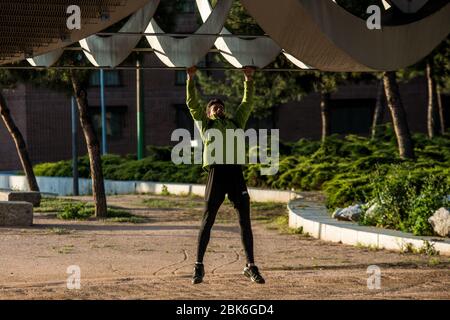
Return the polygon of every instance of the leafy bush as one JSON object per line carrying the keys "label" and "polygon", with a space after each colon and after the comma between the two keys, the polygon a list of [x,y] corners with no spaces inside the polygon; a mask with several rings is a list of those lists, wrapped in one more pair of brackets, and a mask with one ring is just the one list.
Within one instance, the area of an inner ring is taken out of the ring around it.
{"label": "leafy bush", "polygon": [[324,191],[326,195],[326,205],[331,211],[339,207],[346,207],[355,203],[363,203],[370,199],[370,195],[372,191],[372,187],[370,184],[370,175],[360,175],[357,173],[345,173],[336,175],[333,179],[324,184]]}
{"label": "leafy bush", "polygon": [[[57,218],[64,220],[86,220],[94,216],[95,212],[95,208],[90,204],[85,203],[81,202],[74,202],[63,205],[61,211],[57,213]],[[107,219],[124,219],[136,218],[131,213],[121,210],[109,208],[107,210]],[[127,222],[125,220],[122,222]],[[121,222],[123,221],[116,221]]]}
{"label": "leafy bush", "polygon": [[86,206],[84,203],[77,203],[73,204],[70,204],[63,208],[62,212],[59,212],[57,215],[58,218],[64,220],[84,220],[88,219],[92,216],[93,216],[95,212],[95,208]]}
{"label": "leafy bush", "polygon": [[446,197],[450,192],[450,185],[445,177],[439,176],[425,172],[413,170],[408,165],[392,166],[386,173],[386,170],[377,170],[371,183],[373,190],[372,194],[373,200],[371,204],[375,204],[377,209],[375,214],[370,216],[364,215],[362,222],[363,224],[376,225],[382,227],[392,228],[418,235],[432,235],[433,231],[428,219],[438,208],[448,206],[449,202]]}
{"label": "leafy bush", "polygon": [[[410,161],[401,160],[398,155],[396,139],[391,126],[386,125],[377,140],[353,135],[342,137],[335,135],[328,137],[324,143],[302,139],[294,143],[281,143],[280,148],[281,153],[278,174],[271,176],[262,176],[259,163],[245,166],[244,175],[249,186],[279,189],[312,190],[323,190],[327,198],[326,206],[331,210],[359,202],[365,203],[377,197],[386,196],[385,201],[391,201],[392,211],[373,223],[384,226],[409,230],[418,234],[429,234],[431,230],[426,218],[430,214],[430,210],[440,203],[434,195],[437,189],[442,188],[440,192],[445,193],[445,189],[450,183],[450,135],[438,137],[431,140],[422,134],[414,134],[413,137],[417,159]],[[188,183],[205,183],[207,174],[200,165],[175,165],[170,161],[171,147],[147,147],[148,157],[138,161],[132,154],[125,157],[110,155],[102,156],[102,161],[105,178],[113,180],[133,180]],[[35,165],[36,174],[46,176],[71,176],[71,161],[61,161],[56,163]],[[80,177],[89,177],[89,161],[87,157],[81,157],[79,161]],[[410,207],[401,210],[394,205],[401,202]]]}

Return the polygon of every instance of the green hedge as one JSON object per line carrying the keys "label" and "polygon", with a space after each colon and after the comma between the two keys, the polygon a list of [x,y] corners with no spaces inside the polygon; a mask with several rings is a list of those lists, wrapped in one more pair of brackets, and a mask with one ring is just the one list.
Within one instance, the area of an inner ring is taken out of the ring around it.
{"label": "green hedge", "polygon": [[[434,179],[440,179],[443,190],[450,184],[450,139],[448,135],[430,140],[423,134],[415,134],[413,137],[417,159],[413,161],[402,161],[398,155],[396,140],[391,128],[389,126],[385,128],[384,134],[375,141],[364,137],[349,135],[343,138],[335,135],[331,136],[323,143],[303,139],[295,143],[284,143],[280,146],[281,154],[278,174],[273,176],[261,176],[259,165],[247,165],[244,173],[249,186],[279,189],[312,190],[323,190],[327,197],[327,207],[331,210],[358,202],[367,202],[379,196],[380,188],[389,188],[389,186],[380,186],[380,179],[376,180],[376,173],[383,172],[385,181],[393,178],[396,173],[405,175],[418,186]],[[109,155],[102,157],[105,178],[115,180],[134,180],[187,183],[205,183],[206,174],[200,165],[174,165],[170,160],[171,149],[167,147],[148,147],[148,158],[140,160],[131,155],[124,157]],[[71,161],[61,161],[56,163],[45,163],[34,166],[36,174],[42,176],[71,176]],[[79,158],[80,177],[89,177],[89,162],[87,157]],[[420,195],[420,188],[416,187],[416,196]],[[417,227],[419,229],[427,233],[429,229]]]}
{"label": "green hedge", "polygon": [[[116,155],[108,155],[102,156],[102,163],[105,179],[125,181],[130,180],[172,182],[187,183],[203,183],[206,178],[205,172],[200,165],[175,165],[170,161],[171,157],[171,149],[167,147],[149,147],[148,152],[149,156],[141,160],[136,160],[136,156],[130,155],[123,157]],[[72,176],[72,160],[66,160],[53,163],[45,163],[39,164],[34,167],[35,173],[38,176],[67,177]],[[87,156],[79,157],[78,164],[80,177],[85,178],[90,178],[89,161]]]}

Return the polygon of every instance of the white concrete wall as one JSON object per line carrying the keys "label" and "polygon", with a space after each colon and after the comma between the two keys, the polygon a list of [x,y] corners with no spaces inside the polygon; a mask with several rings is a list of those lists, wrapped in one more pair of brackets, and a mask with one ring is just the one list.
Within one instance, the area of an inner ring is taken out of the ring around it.
{"label": "white concrete wall", "polygon": [[[164,186],[171,194],[180,195],[187,195],[191,194],[200,196],[204,196],[205,186],[196,184],[166,183],[138,181],[119,181],[105,180],[105,190],[108,195],[131,194],[154,193],[158,194],[162,193]],[[73,195],[73,182],[72,178],[47,177],[37,177],[38,184],[42,193],[49,193],[64,196],[68,196]],[[249,193],[252,200],[260,202],[282,202],[287,203],[297,195],[290,191],[268,190],[253,188],[249,188]],[[0,189],[10,189],[20,191],[28,191],[28,185],[25,176],[9,175],[0,175]],[[90,179],[79,179],[79,187],[80,195],[88,195],[92,194],[92,184]]]}
{"label": "white concrete wall", "polygon": [[301,206],[297,207],[297,205],[304,204],[300,201],[293,201],[288,204],[289,216],[289,228],[302,228],[304,232],[315,238],[327,241],[346,244],[355,246],[360,245],[397,251],[402,251],[408,245],[412,245],[416,250],[420,250],[425,245],[426,241],[434,246],[434,247],[440,254],[450,256],[450,239],[446,238],[430,237],[421,237],[399,231],[365,226],[361,226],[355,223],[335,220],[328,215],[325,207],[313,206]]}

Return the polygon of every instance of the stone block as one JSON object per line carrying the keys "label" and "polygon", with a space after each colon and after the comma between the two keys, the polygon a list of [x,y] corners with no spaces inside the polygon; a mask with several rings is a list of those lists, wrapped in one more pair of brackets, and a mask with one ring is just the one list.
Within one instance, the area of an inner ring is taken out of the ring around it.
{"label": "stone block", "polygon": [[35,207],[39,207],[41,199],[41,194],[38,192],[13,191],[12,191],[0,191],[0,201],[26,202],[32,203],[31,204]]}
{"label": "stone block", "polygon": [[28,202],[21,202],[9,201],[5,202],[0,200],[0,227],[25,227],[33,225],[33,205]]}

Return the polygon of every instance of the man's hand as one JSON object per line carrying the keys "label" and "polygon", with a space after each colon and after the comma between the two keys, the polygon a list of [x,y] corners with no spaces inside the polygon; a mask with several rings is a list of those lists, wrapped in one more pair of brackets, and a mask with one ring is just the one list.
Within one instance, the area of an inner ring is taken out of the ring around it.
{"label": "man's hand", "polygon": [[245,80],[247,81],[251,81],[253,80],[253,76],[255,71],[255,68],[253,67],[247,66],[243,68],[243,71],[245,76]]}
{"label": "man's hand", "polygon": [[197,70],[197,67],[195,66],[191,66],[193,67],[187,68],[187,78],[188,80],[192,80],[194,77]]}

